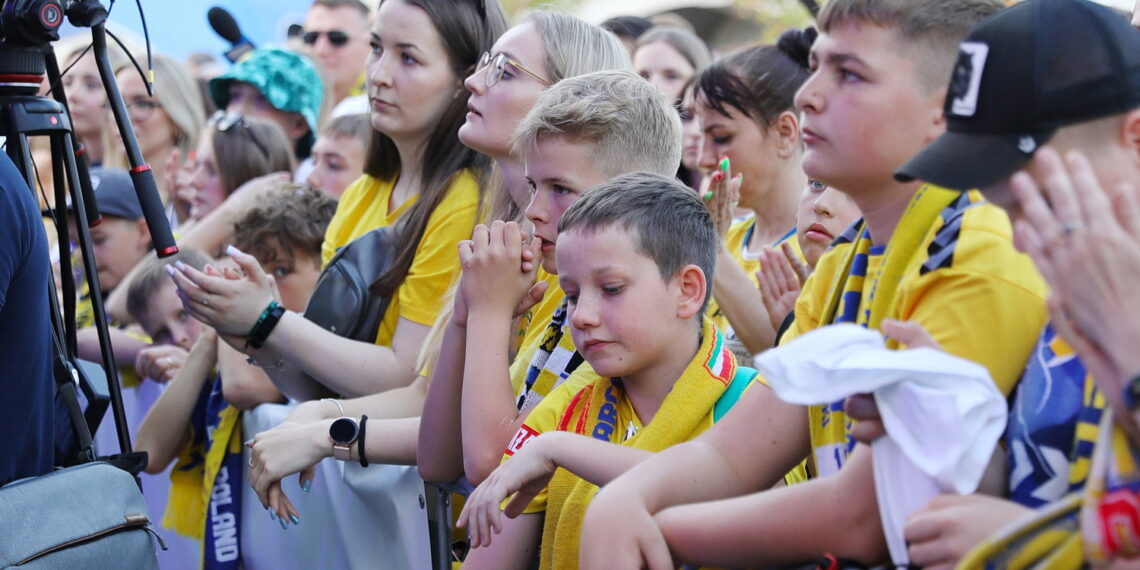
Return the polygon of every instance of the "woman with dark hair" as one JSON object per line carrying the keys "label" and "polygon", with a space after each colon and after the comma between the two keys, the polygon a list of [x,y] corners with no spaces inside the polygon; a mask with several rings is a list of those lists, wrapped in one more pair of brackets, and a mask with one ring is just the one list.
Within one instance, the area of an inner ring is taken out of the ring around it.
{"label": "woman with dark hair", "polygon": [[[714,295],[708,314],[719,321],[737,355],[748,357],[772,346],[775,334],[757,288],[755,274],[759,267],[759,255],[766,246],[776,246],[788,240],[796,247],[795,228],[799,198],[807,180],[801,165],[802,155],[800,120],[792,101],[797,90],[809,76],[808,54],[817,32],[812,28],[786,31],[774,45],[748,47],[710,65],[696,79],[694,90],[694,110],[704,134],[699,167],[711,173],[709,204],[724,240],[714,279]],[[752,217],[732,224],[733,209],[738,205],[755,213]]]}
{"label": "woman with dark hair", "polygon": [[[366,64],[371,123],[374,130],[362,177],[344,192],[326,234],[322,254],[324,264],[342,246],[373,229],[398,223],[395,251],[388,270],[373,283],[372,292],[391,298],[373,344],[339,337],[295,313],[277,311],[267,277],[251,256],[230,248],[231,255],[248,275],[242,279],[226,279],[190,269],[173,273],[188,311],[225,334],[244,339],[235,344],[266,369],[279,388],[294,399],[307,400],[331,393],[356,397],[407,385],[416,375],[415,359],[459,269],[456,243],[471,235],[481,200],[480,180],[487,166],[486,157],[462,145],[456,134],[466,115],[468,94],[462,80],[475,70],[479,58],[505,29],[505,19],[497,2],[385,0],[379,6],[371,32],[371,51]],[[272,313],[277,325],[267,328],[265,321]]]}

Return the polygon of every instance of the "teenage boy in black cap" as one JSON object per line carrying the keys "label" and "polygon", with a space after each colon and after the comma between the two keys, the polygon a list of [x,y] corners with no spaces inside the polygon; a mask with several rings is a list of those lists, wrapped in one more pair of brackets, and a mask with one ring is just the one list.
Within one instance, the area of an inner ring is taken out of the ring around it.
{"label": "teenage boy in black cap", "polygon": [[[1015,195],[1034,185],[1064,184],[1070,167],[1076,176],[1094,173],[1105,189],[1140,180],[1140,33],[1111,10],[1084,0],[1027,0],[980,23],[963,42],[945,105],[947,132],[903,166],[895,176],[901,181],[920,179],[951,188],[980,188],[987,200],[1005,208],[1015,220],[1022,216]],[[1050,323],[1045,327],[1015,393],[1006,435],[1009,500],[980,496],[940,496],[911,518],[905,531],[912,563],[924,566],[953,565],[976,543],[1006,525],[1085,486],[1101,417],[1107,401],[1119,417],[1131,417],[1119,387],[1101,393],[1090,371],[1102,376],[1101,370],[1088,368]],[[1046,248],[1064,248],[1072,235],[1090,231],[1090,223],[1078,216],[1061,222],[1044,236]]]}

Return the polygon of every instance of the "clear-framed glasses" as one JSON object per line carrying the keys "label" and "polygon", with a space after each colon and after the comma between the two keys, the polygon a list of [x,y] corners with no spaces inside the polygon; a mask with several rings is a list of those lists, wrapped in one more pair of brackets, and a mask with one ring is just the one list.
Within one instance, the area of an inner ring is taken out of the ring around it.
{"label": "clear-framed glasses", "polygon": [[[154,113],[155,109],[161,108],[161,104],[154,101],[141,99],[132,102],[126,103],[125,108],[131,120],[137,123],[146,122]],[[104,103],[102,108],[106,111],[110,111],[110,104]]]}
{"label": "clear-framed glasses", "polygon": [[492,87],[497,84],[502,77],[508,65],[531,76],[546,86],[550,86],[552,83],[533,72],[527,69],[518,62],[510,58],[505,53],[499,53],[493,56],[488,52],[484,52],[480,58],[476,71],[488,68],[486,74],[486,87]]}
{"label": "clear-framed glasses", "polygon": [[233,113],[222,110],[218,110],[210,117],[210,123],[214,125],[218,133],[225,133],[231,131],[236,126],[248,135],[250,139],[258,148],[262,155],[268,157],[269,153],[267,148],[258,137],[249,122],[239,113]]}

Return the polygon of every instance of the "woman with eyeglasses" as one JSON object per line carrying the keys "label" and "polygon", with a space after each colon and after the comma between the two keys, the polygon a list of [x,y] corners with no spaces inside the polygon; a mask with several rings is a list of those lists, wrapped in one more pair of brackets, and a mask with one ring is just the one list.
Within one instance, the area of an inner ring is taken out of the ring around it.
{"label": "woman with eyeglasses", "polygon": [[[242,347],[254,361],[263,365],[283,392],[301,401],[332,393],[357,397],[408,385],[416,377],[416,357],[443,303],[442,299],[459,271],[457,242],[470,236],[481,201],[480,179],[487,167],[487,158],[461,144],[456,135],[467,111],[467,92],[461,83],[506,27],[501,8],[496,2],[401,0],[382,1],[371,31],[371,50],[366,67],[373,134],[363,177],[346,190],[326,234],[323,255],[325,263],[339,247],[373,229],[399,223],[399,245],[388,270],[372,286],[391,299],[373,344],[352,341],[328,332],[295,313],[283,313],[260,348]],[[225,334],[250,336],[273,298],[265,275],[247,254],[232,252],[249,277],[234,282],[190,270],[174,273],[188,311]]]}
{"label": "woman with eyeglasses", "polygon": [[291,173],[295,166],[290,142],[278,125],[270,121],[219,111],[211,118],[198,144],[190,186],[194,192],[190,200],[190,220],[200,220],[216,208],[240,186],[255,178],[278,172]]}
{"label": "woman with eyeglasses", "polygon": [[[168,56],[158,54],[153,57],[154,82],[152,95],[148,94],[147,87],[134,65],[120,66],[115,75],[144,161],[150,166],[173,227],[191,218],[191,203],[174,195],[173,172],[167,172],[168,168],[179,169],[197,147],[199,135],[205,123],[202,95],[193,77],[184,66]],[[129,168],[125,148],[117,130],[106,135],[106,166],[116,168]]]}
{"label": "woman with eyeglasses", "polygon": [[[601,28],[564,13],[539,10],[506,32],[481,60],[479,69],[464,82],[471,94],[466,122],[458,133],[463,143],[493,157],[500,177],[494,219],[523,221],[522,214],[532,197],[521,158],[511,150],[512,133],[544,91],[563,79],[603,70],[631,70],[628,53],[617,38]],[[462,372],[466,356],[466,329],[448,325],[440,345],[454,348],[440,352],[423,412],[418,462],[421,473],[431,481],[451,481],[464,474],[476,483],[498,465],[502,452],[518,427],[501,419],[520,415],[514,397],[503,398],[504,391],[498,384],[513,378],[505,365],[501,376],[477,378],[487,383],[482,386],[465,386]],[[529,311],[529,325],[522,330],[515,362],[525,370],[534,355],[546,329],[563,298],[556,276],[539,269],[537,279],[548,283],[544,298]],[[523,378],[518,375],[509,393],[518,394]]]}

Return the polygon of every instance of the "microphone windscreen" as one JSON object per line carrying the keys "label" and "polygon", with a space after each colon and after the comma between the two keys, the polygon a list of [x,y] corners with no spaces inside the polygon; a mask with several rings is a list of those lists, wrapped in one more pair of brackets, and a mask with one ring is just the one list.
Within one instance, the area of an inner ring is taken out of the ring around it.
{"label": "microphone windscreen", "polygon": [[225,8],[218,6],[213,6],[208,11],[208,20],[212,28],[218,35],[232,44],[237,44],[241,42],[243,38],[241,31],[237,23],[231,14]]}

